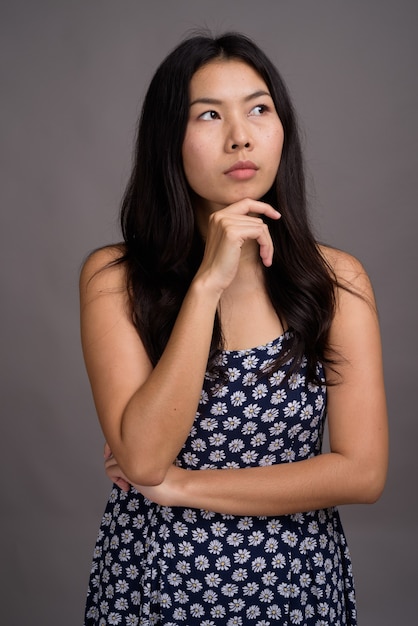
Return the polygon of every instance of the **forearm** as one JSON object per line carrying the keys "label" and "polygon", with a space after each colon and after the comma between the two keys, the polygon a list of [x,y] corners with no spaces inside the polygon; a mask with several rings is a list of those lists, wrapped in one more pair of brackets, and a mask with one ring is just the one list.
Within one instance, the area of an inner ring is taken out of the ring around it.
{"label": "forearm", "polygon": [[203,282],[193,283],[183,303],[168,343],[160,360],[143,385],[137,390],[128,403],[123,413],[120,431],[120,444],[114,452],[127,475],[134,481],[156,483],[163,479],[166,471],[177,455],[189,432],[193,422],[200,397],[210,346],[217,303],[217,297],[205,291]]}
{"label": "forearm", "polygon": [[383,487],[384,472],[378,469],[356,466],[356,462],[336,453],[329,453],[298,462],[271,466],[239,469],[181,471],[174,482],[173,495],[170,495],[171,502],[181,506],[199,508],[226,514],[241,515],[286,515],[344,504],[373,502],[378,498]]}

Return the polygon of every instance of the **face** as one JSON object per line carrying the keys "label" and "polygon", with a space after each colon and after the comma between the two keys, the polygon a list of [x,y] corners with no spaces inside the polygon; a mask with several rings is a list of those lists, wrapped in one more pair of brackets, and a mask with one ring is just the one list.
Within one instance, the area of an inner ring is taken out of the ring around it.
{"label": "face", "polygon": [[260,199],[272,186],[279,166],[283,143],[283,129],[270,94],[265,82],[253,68],[240,60],[223,60],[209,62],[195,73],[190,84],[190,112],[182,149],[184,171],[195,198],[194,202],[196,211],[208,214],[245,198]]}

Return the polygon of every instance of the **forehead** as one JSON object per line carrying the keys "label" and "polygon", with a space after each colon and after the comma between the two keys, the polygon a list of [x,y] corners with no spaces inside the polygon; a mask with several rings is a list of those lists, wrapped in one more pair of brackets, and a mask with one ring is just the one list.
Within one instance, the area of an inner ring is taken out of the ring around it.
{"label": "forehead", "polygon": [[213,60],[198,69],[193,76],[190,83],[190,94],[192,102],[195,98],[212,96],[221,99],[224,97],[244,97],[249,93],[259,90],[263,90],[269,92],[268,88],[264,80],[252,66],[243,61],[236,59],[224,59],[222,60]]}

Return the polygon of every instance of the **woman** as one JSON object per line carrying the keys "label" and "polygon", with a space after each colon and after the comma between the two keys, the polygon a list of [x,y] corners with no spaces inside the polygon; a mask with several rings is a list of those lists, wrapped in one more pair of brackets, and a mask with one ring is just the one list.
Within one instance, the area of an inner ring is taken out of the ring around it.
{"label": "woman", "polygon": [[[103,519],[94,557],[84,624],[179,625],[356,624],[356,612],[350,558],[335,505],[373,502],[382,494],[387,464],[387,425],[378,323],[371,285],[360,263],[347,254],[316,244],[307,221],[302,159],[294,111],[278,71],[255,44],[240,34],[227,34],[217,39],[199,35],[180,44],[159,67],[149,87],[140,121],[135,163],[122,208],[123,244],[98,250],[88,258],[81,275],[82,340],[85,359],[100,422],[106,439],[106,472],[115,484]],[[320,454],[326,413],[331,452]]]}

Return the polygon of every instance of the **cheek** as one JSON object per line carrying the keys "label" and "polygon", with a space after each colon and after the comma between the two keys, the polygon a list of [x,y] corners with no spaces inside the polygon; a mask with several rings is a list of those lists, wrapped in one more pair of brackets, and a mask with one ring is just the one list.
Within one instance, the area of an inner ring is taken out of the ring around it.
{"label": "cheek", "polygon": [[183,166],[186,178],[189,184],[193,187],[194,182],[198,182],[203,170],[205,172],[205,155],[207,155],[207,151],[198,137],[188,138],[187,135],[184,141],[182,150]]}

